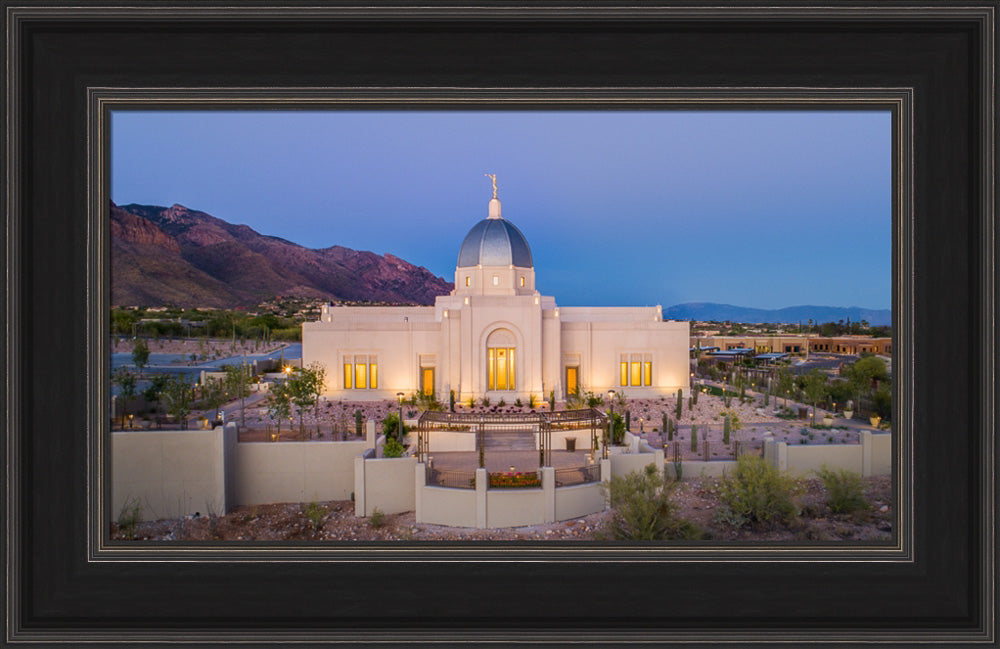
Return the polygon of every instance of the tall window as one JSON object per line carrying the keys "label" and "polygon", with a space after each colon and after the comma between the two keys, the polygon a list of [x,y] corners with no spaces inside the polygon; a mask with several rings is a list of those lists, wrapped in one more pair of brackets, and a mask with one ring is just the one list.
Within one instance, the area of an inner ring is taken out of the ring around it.
{"label": "tall window", "polygon": [[515,370],[515,337],[509,330],[499,329],[490,334],[487,343],[487,389],[491,391],[497,390],[502,391],[516,389]]}
{"label": "tall window", "polygon": [[378,373],[377,356],[373,355],[344,356],[344,389],[378,389]]}
{"label": "tall window", "polygon": [[632,354],[620,354],[620,369],[619,384],[622,387],[635,386],[652,386],[652,354],[632,353]]}

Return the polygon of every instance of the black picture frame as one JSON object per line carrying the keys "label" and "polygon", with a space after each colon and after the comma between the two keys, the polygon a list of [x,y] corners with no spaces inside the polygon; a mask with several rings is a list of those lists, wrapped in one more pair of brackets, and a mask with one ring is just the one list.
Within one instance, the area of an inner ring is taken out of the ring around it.
{"label": "black picture frame", "polygon": [[[248,3],[238,9],[218,2],[78,3],[73,6],[4,0],[5,66],[5,380],[5,639],[7,643],[376,644],[643,644],[995,644],[996,239],[995,234],[996,1],[953,4],[942,2],[727,5],[522,4],[362,6],[358,4]],[[92,99],[100,88],[263,88],[387,89],[545,89],[579,94],[580,89],[739,88],[765,95],[769,89],[904,89],[912,98],[912,168],[895,179],[912,192],[912,206],[893,230],[911,234],[912,274],[903,277],[894,241],[894,331],[912,336],[893,360],[911,378],[895,406],[909,417],[912,486],[910,544],[893,555],[799,556],[791,546],[755,554],[736,548],[703,554],[628,556],[607,548],[581,553],[512,553],[503,547],[469,552],[428,546],[363,548],[351,556],[254,555],[235,548],[190,548],[173,557],[151,547],[126,555],[101,553],[101,531],[93,529],[92,427],[103,411],[91,396],[107,377],[106,363],[96,364],[103,298],[93,295],[108,227],[93,219],[95,177],[106,171],[93,163]]]}

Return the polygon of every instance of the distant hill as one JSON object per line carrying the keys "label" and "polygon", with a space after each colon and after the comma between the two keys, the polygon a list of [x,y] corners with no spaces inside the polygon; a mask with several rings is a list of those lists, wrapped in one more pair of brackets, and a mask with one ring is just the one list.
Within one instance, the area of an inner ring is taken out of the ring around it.
{"label": "distant hill", "polygon": [[745,323],[807,323],[811,318],[814,323],[835,322],[841,320],[855,322],[866,321],[873,326],[891,326],[891,309],[875,310],[856,307],[840,307],[803,305],[771,310],[714,303],[686,303],[663,308],[664,319],[711,321],[725,321]]}
{"label": "distant hill", "polygon": [[177,205],[166,207],[133,204],[118,206],[112,202],[110,220],[112,239],[112,305],[161,305],[226,307],[251,306],[273,296],[296,296],[340,300],[432,304],[435,296],[449,293],[454,285],[425,269],[388,254],[383,255],[336,246],[315,251],[277,237],[262,235],[246,225],[235,225],[202,212]]}

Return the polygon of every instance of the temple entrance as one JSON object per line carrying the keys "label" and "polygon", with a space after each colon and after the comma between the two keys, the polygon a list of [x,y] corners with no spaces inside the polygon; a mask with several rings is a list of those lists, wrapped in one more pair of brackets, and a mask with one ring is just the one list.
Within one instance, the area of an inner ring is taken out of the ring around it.
{"label": "temple entrance", "polygon": [[432,367],[422,367],[421,369],[420,388],[423,395],[428,397],[433,396],[435,391],[434,368]]}
{"label": "temple entrance", "polygon": [[516,390],[515,357],[516,338],[513,333],[506,329],[497,329],[490,334],[487,340],[487,390],[492,391],[511,391]]}
{"label": "temple entrance", "polygon": [[565,397],[567,398],[577,395],[579,391],[578,378],[578,374],[579,368],[576,366],[567,366],[565,373]]}

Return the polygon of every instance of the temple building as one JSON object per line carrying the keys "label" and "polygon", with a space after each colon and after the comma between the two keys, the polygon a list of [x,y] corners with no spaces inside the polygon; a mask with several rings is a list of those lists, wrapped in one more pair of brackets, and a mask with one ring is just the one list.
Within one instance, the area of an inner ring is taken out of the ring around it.
{"label": "temple building", "polygon": [[326,368],[325,397],[350,400],[394,399],[397,392],[435,394],[444,401],[452,390],[459,401],[487,397],[495,403],[502,398],[511,404],[515,399],[545,401],[552,393],[559,402],[576,391],[601,393],[613,389],[635,399],[671,394],[689,385],[689,322],[662,320],[662,307],[559,307],[553,297],[537,291],[532,252],[524,235],[513,223],[502,218],[494,175],[494,184],[487,217],[474,225],[461,243],[452,293],[436,298],[434,306],[396,307],[323,306],[319,320],[303,324],[303,364],[320,363]]}

